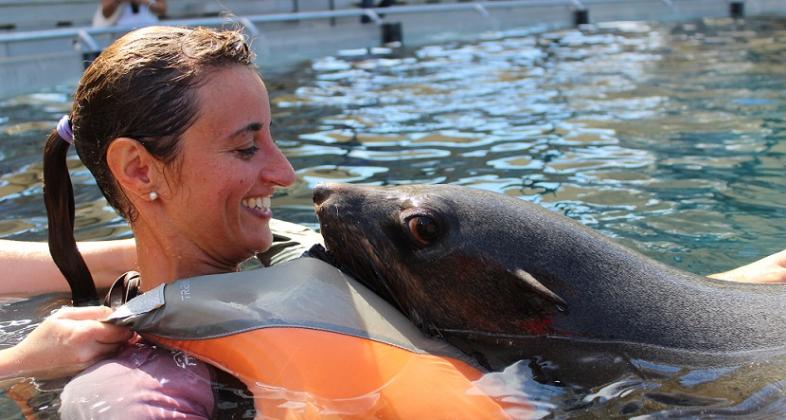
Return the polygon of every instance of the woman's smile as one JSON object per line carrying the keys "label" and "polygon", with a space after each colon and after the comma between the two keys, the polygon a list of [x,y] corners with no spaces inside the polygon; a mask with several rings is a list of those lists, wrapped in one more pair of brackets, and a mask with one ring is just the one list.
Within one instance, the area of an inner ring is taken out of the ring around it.
{"label": "woman's smile", "polygon": [[272,218],[271,203],[271,196],[260,196],[254,197],[246,198],[241,201],[241,205],[255,216],[264,219],[268,219]]}

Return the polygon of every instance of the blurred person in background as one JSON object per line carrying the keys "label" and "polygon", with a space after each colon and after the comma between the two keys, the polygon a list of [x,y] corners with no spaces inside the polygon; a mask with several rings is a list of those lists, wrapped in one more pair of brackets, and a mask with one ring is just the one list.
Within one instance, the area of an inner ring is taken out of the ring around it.
{"label": "blurred person in background", "polygon": [[117,26],[140,27],[155,24],[165,15],[167,7],[166,0],[101,0],[100,4],[93,18],[93,27],[100,27]]}

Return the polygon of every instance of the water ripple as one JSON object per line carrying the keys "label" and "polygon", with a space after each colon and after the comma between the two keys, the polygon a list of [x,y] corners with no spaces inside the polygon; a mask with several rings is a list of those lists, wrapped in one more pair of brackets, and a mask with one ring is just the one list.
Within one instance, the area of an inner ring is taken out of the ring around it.
{"label": "water ripple", "polygon": [[[698,273],[718,272],[784,248],[786,233],[786,121],[786,22],[782,19],[707,19],[667,25],[636,22],[607,23],[572,29],[543,28],[487,34],[474,42],[453,42],[394,53],[359,51],[325,57],[280,78],[269,79],[275,136],[297,170],[298,182],[275,196],[276,216],[316,227],[309,189],[323,181],[375,184],[452,183],[495,191],[534,202],[586,224],[658,260]],[[532,402],[536,415],[599,418],[645,415],[668,416],[782,414],[785,406],[782,363],[725,370],[690,369],[672,366],[636,365],[649,376],[622,377],[592,391],[537,383],[525,362],[481,379],[478,383],[502,399]],[[46,218],[42,210],[40,152],[45,137],[70,105],[69,89],[55,87],[49,92],[0,101],[0,236],[33,239],[45,238]],[[73,155],[69,161],[77,200],[77,235],[82,239],[127,236],[129,227],[107,207],[85,167]],[[4,320],[26,322],[37,316],[4,313]],[[15,333],[11,325],[0,325],[0,333]],[[20,337],[14,335],[0,341],[7,345]]]}

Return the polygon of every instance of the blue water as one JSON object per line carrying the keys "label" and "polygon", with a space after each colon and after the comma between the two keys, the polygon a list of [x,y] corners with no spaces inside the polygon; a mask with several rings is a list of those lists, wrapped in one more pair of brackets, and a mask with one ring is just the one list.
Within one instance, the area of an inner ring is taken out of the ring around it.
{"label": "blue water", "polygon": [[[786,147],[786,20],[763,19],[742,21],[710,20],[670,25],[643,23],[604,24],[577,29],[485,34],[476,41],[429,46],[381,56],[337,55],[314,61],[286,75],[270,75],[267,79],[273,107],[273,133],[298,172],[300,182],[274,199],[276,217],[317,227],[311,206],[310,187],[322,181],[386,184],[421,183],[453,183],[483,188],[533,201],[574,218],[662,262],[704,275],[728,269],[786,248],[786,179],[783,175]],[[659,374],[643,379],[622,378],[599,389],[583,390],[535,383],[526,365],[516,365],[485,380],[516,377],[542,412],[566,417],[626,415],[699,406],[724,406],[735,412],[757,412],[761,418],[783,410],[782,393],[777,374],[764,386],[738,391],[747,371],[760,372],[760,367],[746,366],[727,372],[646,366]],[[45,240],[46,219],[41,196],[40,152],[45,136],[70,105],[71,85],[0,102],[0,238]],[[107,207],[93,181],[75,157],[71,160],[76,193],[79,239],[102,239],[128,236],[128,226]],[[36,323],[42,314],[12,310],[0,304],[0,344],[11,345]],[[737,393],[710,392],[700,386],[708,382]]]}
{"label": "blue water", "polygon": [[317,62],[304,74],[315,80],[273,100],[280,113],[323,113],[316,124],[280,124],[279,136],[296,162],[303,162],[301,175],[310,185],[325,178],[370,183],[444,182],[476,186],[535,201],[573,217],[662,261],[699,273],[715,272],[783,248],[784,216],[784,103],[786,82],[783,21],[763,21],[741,25],[728,21],[707,21],[669,27],[640,24],[623,24],[461,44],[425,47],[404,58],[356,60],[329,58]]}

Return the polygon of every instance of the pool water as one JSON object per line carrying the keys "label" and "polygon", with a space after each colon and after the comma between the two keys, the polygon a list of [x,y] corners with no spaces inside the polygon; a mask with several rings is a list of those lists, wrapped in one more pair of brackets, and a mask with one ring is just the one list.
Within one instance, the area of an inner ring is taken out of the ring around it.
{"label": "pool water", "polygon": [[[298,172],[299,182],[273,199],[276,217],[317,227],[309,191],[316,183],[326,181],[378,184],[451,183],[487,189],[532,201],[573,218],[653,258],[698,274],[717,273],[786,248],[786,179],[783,175],[786,149],[786,19],[751,19],[743,21],[709,20],[672,24],[619,22],[562,30],[547,29],[485,34],[474,41],[430,46],[375,57],[339,54],[314,61],[286,75],[270,74],[266,81],[271,92],[274,135]],[[540,383],[530,364],[522,362],[483,378],[485,386],[506,383],[506,397],[533,400],[538,413],[560,417],[632,416],[649,413],[692,415],[707,412],[765,417],[786,411],[782,381],[785,362],[753,362],[720,370],[666,366],[631,360],[638,373],[589,389],[562,383]],[[41,194],[41,148],[47,133],[69,108],[72,86],[0,101],[0,237],[44,241],[47,227]],[[78,239],[106,239],[129,236],[128,226],[106,205],[89,174],[73,154],[71,169],[76,191]],[[55,297],[0,302],[0,346],[19,341],[57,301]],[[44,417],[56,411],[56,385],[37,408]]]}

